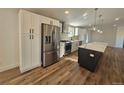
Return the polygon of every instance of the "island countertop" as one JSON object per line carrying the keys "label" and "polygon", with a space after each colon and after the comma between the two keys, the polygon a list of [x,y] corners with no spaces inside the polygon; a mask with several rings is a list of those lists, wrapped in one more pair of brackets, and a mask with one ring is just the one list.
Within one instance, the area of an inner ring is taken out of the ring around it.
{"label": "island countertop", "polygon": [[104,52],[108,44],[103,42],[93,42],[91,43],[84,44],[80,46],[79,47],[79,48],[83,48],[97,51],[102,52]]}

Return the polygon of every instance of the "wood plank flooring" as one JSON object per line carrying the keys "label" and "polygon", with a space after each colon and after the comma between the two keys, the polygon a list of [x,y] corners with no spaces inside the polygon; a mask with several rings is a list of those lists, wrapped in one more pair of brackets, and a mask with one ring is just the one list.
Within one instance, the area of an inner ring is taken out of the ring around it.
{"label": "wood plank flooring", "polygon": [[18,85],[23,85],[27,84],[32,85],[32,84],[37,85],[76,85],[89,84],[87,85],[102,84],[124,84],[124,49],[115,48],[111,47],[107,47],[105,52],[103,56],[100,60],[100,63],[95,73],[92,73],[85,69],[79,66],[77,62],[78,57],[77,52],[73,53],[68,56],[65,57],[57,63],[53,65],[46,68],[39,67],[37,68],[22,74],[19,72],[19,68],[17,68],[3,72],[0,73],[0,84],[9,85],[7,84],[15,85],[20,84]]}

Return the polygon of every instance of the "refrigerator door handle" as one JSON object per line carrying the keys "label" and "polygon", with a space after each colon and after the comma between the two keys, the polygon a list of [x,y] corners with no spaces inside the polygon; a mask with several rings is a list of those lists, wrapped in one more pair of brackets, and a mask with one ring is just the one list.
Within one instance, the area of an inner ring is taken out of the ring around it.
{"label": "refrigerator door handle", "polygon": [[52,32],[52,43],[54,47],[55,45],[55,37],[54,39],[55,35],[54,30]]}

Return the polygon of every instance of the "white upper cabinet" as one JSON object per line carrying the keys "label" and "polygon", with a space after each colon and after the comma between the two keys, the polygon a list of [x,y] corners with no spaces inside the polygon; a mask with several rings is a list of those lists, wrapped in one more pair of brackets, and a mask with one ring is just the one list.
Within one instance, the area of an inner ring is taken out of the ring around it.
{"label": "white upper cabinet", "polygon": [[32,19],[32,27],[31,25],[32,29],[32,33],[37,34],[41,35],[40,34],[40,16],[36,14],[32,13],[31,16],[32,14],[31,18],[32,17],[31,21]]}
{"label": "white upper cabinet", "polygon": [[29,12],[24,10],[20,10],[19,15],[19,24],[22,24],[20,25],[21,27],[20,26],[21,33],[30,33],[30,30],[32,30],[28,28],[31,28],[31,13]]}
{"label": "white upper cabinet", "polygon": [[60,25],[59,26],[59,21],[51,18],[49,18],[51,26],[52,25],[54,25],[59,27]]}
{"label": "white upper cabinet", "polygon": [[59,25],[60,22],[58,20],[54,20],[53,23],[53,25],[60,27],[60,23]]}
{"label": "white upper cabinet", "polygon": [[20,10],[20,20],[21,28],[20,26],[21,30],[21,33],[30,33],[31,29],[33,32],[33,33],[40,34],[40,23],[39,25],[40,21],[39,18],[40,20],[40,16],[36,14],[23,10]]}
{"label": "white upper cabinet", "polygon": [[40,23],[50,24],[50,22],[49,18],[44,16],[40,16]]}
{"label": "white upper cabinet", "polygon": [[60,25],[59,24],[59,20],[56,20],[48,17],[42,16],[40,16],[40,19],[41,23],[49,24],[54,25],[59,27]]}

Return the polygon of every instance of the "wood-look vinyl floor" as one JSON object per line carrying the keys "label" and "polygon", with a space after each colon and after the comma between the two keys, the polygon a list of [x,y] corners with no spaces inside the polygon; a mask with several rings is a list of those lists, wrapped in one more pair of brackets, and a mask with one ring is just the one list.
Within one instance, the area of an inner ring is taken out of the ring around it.
{"label": "wood-look vinyl floor", "polygon": [[107,47],[105,52],[103,56],[100,60],[98,67],[95,73],[92,73],[85,69],[79,66],[77,62],[78,57],[77,52],[70,54],[70,55],[63,58],[58,62],[57,63],[46,68],[39,67],[37,68],[22,74],[19,72],[19,68],[12,69],[7,71],[3,72],[0,73],[0,84],[7,84],[18,85],[16,84],[23,85],[27,84],[42,85],[79,85],[86,84],[90,85],[97,84],[118,84],[124,84],[124,49],[115,48],[111,47]]}

